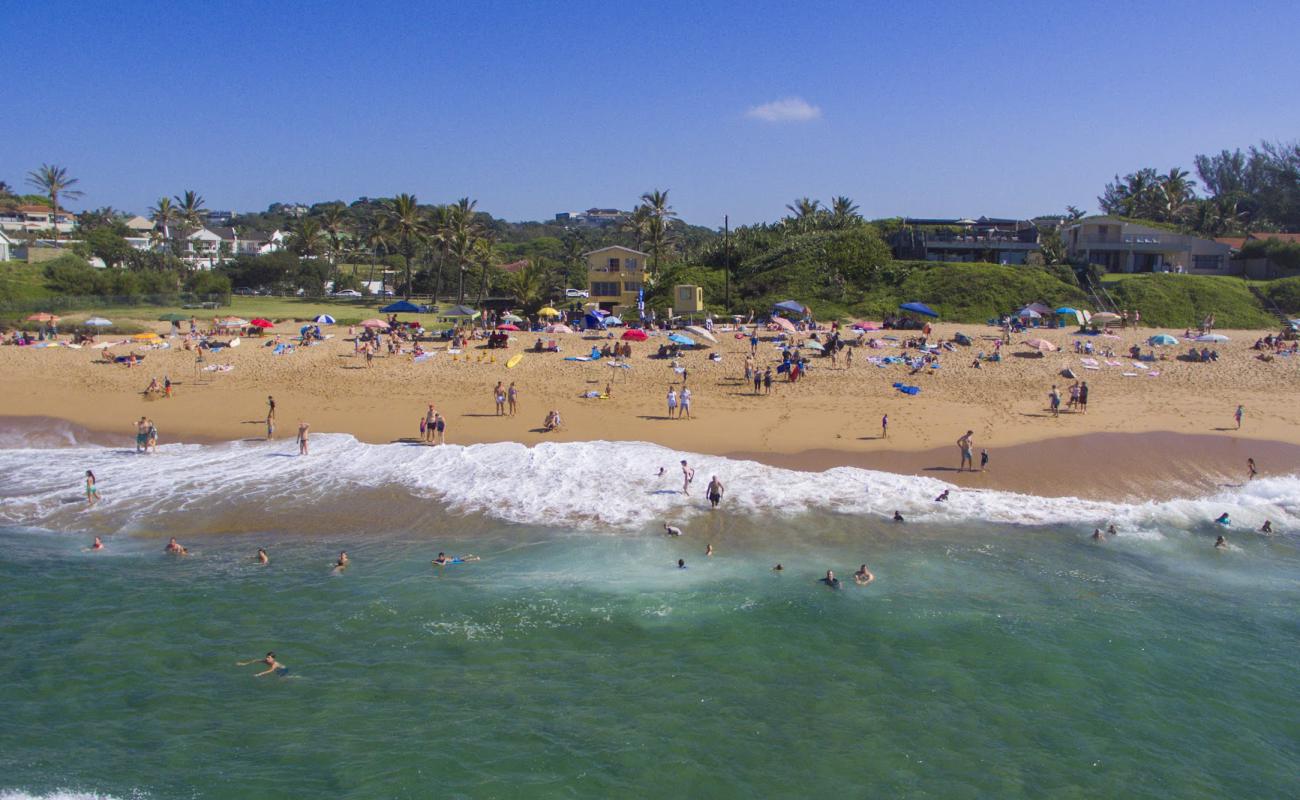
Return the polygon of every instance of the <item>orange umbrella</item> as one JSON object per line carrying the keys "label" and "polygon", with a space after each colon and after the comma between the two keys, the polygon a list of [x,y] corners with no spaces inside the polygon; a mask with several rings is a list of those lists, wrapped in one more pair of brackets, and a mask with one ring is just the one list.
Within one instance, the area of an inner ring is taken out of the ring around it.
{"label": "orange umbrella", "polygon": [[1050,352],[1057,351],[1058,347],[1049,341],[1041,339],[1029,339],[1024,342],[1024,344],[1041,352]]}
{"label": "orange umbrella", "polygon": [[389,328],[388,323],[382,320],[376,319],[369,319],[360,323],[360,327],[367,328],[383,329],[385,330]]}
{"label": "orange umbrella", "polygon": [[791,332],[796,332],[796,327],[792,322],[786,318],[777,316],[772,318],[772,321],[780,327]]}
{"label": "orange umbrella", "polygon": [[27,318],[27,321],[46,322],[58,321],[61,318],[46,312],[41,312],[32,315]]}

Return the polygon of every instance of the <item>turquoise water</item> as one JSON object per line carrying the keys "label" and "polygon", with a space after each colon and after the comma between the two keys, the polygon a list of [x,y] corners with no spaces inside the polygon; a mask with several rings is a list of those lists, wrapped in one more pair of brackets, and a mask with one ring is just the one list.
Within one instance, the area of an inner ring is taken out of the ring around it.
{"label": "turquoise water", "polygon": [[[256,497],[220,519],[168,524],[194,554],[185,560],[165,557],[163,532],[100,522],[51,530],[12,525],[0,531],[0,647],[0,790],[46,797],[60,791],[128,797],[801,797],[813,794],[928,797],[1297,797],[1300,558],[1295,538],[1233,534],[1233,549],[1217,553],[1205,525],[1094,543],[1076,526],[1011,527],[976,521],[895,525],[855,515],[718,516],[672,540],[639,530],[511,523],[429,507],[404,511],[362,494],[383,527],[363,530],[357,508],[329,508],[310,518],[258,517]],[[815,581],[829,567],[845,578],[864,560],[879,578],[873,586],[830,591]],[[259,678],[234,664],[272,649],[291,669],[289,678]],[[482,555],[478,563],[437,570],[429,562],[437,550]],[[107,552],[83,552],[96,525],[110,533]],[[340,548],[354,561],[342,576],[328,569]],[[272,564],[258,567],[251,556],[265,544]]]}

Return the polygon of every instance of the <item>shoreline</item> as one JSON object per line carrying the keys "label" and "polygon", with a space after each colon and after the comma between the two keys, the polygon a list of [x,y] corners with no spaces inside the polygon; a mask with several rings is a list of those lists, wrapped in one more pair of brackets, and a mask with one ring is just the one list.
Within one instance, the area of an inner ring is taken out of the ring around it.
{"label": "shoreline", "polygon": [[[1300,466],[1300,445],[1278,441],[1162,431],[1132,433],[1099,433],[1055,437],[993,449],[988,470],[958,472],[956,446],[918,450],[880,450],[867,452],[832,448],[814,448],[792,452],[685,450],[703,455],[750,461],[781,469],[817,473],[847,467],[901,475],[932,478],[961,488],[994,490],[1044,497],[1077,497],[1082,499],[1135,502],[1199,496],[1212,490],[1240,486],[1245,479],[1246,458],[1253,458],[1261,468],[1260,478],[1278,473],[1276,465]],[[133,435],[93,429],[59,417],[0,415],[0,442],[38,431],[33,446],[54,448],[89,444],[108,447],[133,447]],[[263,437],[227,438],[180,431],[163,443],[217,445],[241,441],[265,441]],[[410,439],[370,440],[350,431],[320,430],[315,433],[345,433],[366,444],[410,444]],[[536,444],[505,439],[449,443],[463,446],[514,442],[530,448]],[[565,443],[598,441],[629,442],[636,440],[565,439]],[[288,443],[289,436],[276,439]]]}

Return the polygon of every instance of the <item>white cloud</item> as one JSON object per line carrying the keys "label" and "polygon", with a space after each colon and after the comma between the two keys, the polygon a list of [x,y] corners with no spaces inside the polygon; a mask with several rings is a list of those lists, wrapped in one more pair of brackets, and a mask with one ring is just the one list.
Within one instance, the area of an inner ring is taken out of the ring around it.
{"label": "white cloud", "polygon": [[811,104],[799,97],[788,97],[749,108],[746,112],[747,117],[773,123],[790,122],[803,122],[820,119],[822,115],[821,107]]}

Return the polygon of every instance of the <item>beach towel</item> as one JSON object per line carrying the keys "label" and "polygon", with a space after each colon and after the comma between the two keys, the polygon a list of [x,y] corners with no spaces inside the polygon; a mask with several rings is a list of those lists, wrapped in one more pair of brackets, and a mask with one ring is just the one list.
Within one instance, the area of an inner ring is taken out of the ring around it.
{"label": "beach towel", "polygon": [[203,367],[204,371],[213,372],[220,372],[224,373],[233,370],[234,365],[223,365],[214,364]]}
{"label": "beach towel", "polygon": [[1080,361],[1085,367],[1089,367],[1096,368],[1098,365],[1098,361],[1094,359],[1090,358],[1084,358]]}
{"label": "beach towel", "polygon": [[1087,370],[1100,371],[1100,367],[1095,365],[1085,365],[1083,368]]}
{"label": "beach towel", "polygon": [[1107,366],[1116,367],[1121,367],[1123,366],[1122,362],[1115,360],[1106,360],[1105,363]]}
{"label": "beach towel", "polygon": [[1130,372],[1125,372],[1121,374],[1124,377],[1138,377],[1138,373]]}
{"label": "beach towel", "polygon": [[1155,378],[1160,375],[1160,371],[1152,370],[1147,373],[1147,377]]}
{"label": "beach towel", "polygon": [[1149,368],[1142,363],[1136,362],[1131,362],[1133,368],[1145,371]]}
{"label": "beach towel", "polygon": [[893,383],[893,388],[895,388],[901,392],[910,396],[914,396],[918,394],[920,390],[920,387],[906,385],[900,382]]}
{"label": "beach towel", "polygon": [[592,360],[592,358],[586,356],[572,356],[566,357],[563,359],[567,361],[588,362]]}

